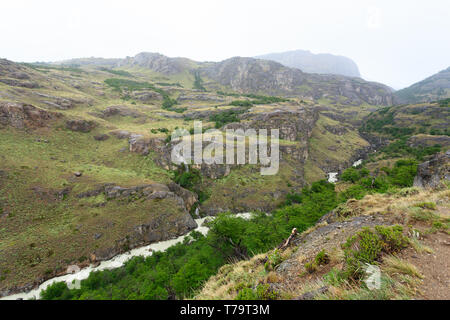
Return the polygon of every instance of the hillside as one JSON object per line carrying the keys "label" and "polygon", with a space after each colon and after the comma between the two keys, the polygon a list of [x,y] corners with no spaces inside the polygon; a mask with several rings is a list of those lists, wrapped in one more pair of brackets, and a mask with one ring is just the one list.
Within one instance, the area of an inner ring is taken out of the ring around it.
{"label": "hillside", "polygon": [[341,75],[351,77],[360,77],[360,73],[358,67],[354,61],[346,57],[329,54],[314,54],[309,51],[301,50],[295,50],[293,51],[283,52],[277,53],[273,53],[257,56],[255,58],[275,61],[284,65],[285,66],[299,69],[306,73],[329,74]]}
{"label": "hillside", "polygon": [[[436,157],[420,166],[417,181],[428,175],[421,168],[436,170],[437,181],[444,178],[446,185],[435,185],[433,189],[408,188],[384,193],[372,193],[359,200],[351,199],[320,219],[316,225],[302,233],[294,233],[276,249],[255,256],[250,259],[221,267],[216,275],[210,278],[193,298],[196,299],[274,300],[281,299],[308,300],[380,300],[405,299],[447,300],[450,298],[446,283],[450,262],[449,237],[450,211],[449,174],[450,153]],[[373,273],[364,272],[367,263],[376,266],[380,272],[379,282],[372,282],[373,288],[366,282]],[[337,188],[344,190],[350,187],[341,183]]]}
{"label": "hillside", "polygon": [[395,92],[395,96],[398,102],[403,104],[410,103],[415,103],[428,102],[446,99],[446,98],[450,98],[450,67],[446,69],[419,82],[414,84],[407,88]]}
{"label": "hillside", "polygon": [[294,68],[288,68],[279,63],[260,59],[236,57],[219,62],[197,62],[184,58],[170,58],[158,53],[140,53],[136,56],[123,59],[98,59],[94,58],[82,59],[75,59],[62,62],[63,65],[74,66],[95,66],[117,68],[148,74],[161,79],[171,79],[184,85],[190,83],[191,87],[196,79],[204,84],[196,88],[202,90],[206,88],[212,91],[231,91],[245,93],[293,96],[306,99],[324,99],[334,104],[357,105],[365,104],[380,105],[391,105],[393,101],[392,90],[384,85],[353,78],[336,75],[326,75],[310,74]]}
{"label": "hillside", "polygon": [[[147,292],[152,298],[177,298],[185,296],[232,257],[248,256],[250,252],[270,249],[291,231],[294,222],[305,230],[336,205],[338,194],[324,180],[333,172],[341,174],[356,161],[364,158],[381,144],[372,141],[372,135],[383,141],[390,139],[377,132],[379,125],[362,130],[360,126],[392,104],[392,94],[386,86],[343,76],[309,74],[273,62],[249,58],[232,58],[219,63],[200,63],[182,58],[170,58],[157,54],[142,54],[126,59],[85,59],[56,64],[22,64],[0,59],[0,222],[0,296],[28,290],[48,279],[65,274],[72,268],[94,265],[135,248],[184,235],[198,226],[194,217],[260,211],[269,213],[288,206],[275,221],[260,219],[267,228],[275,223],[281,227],[275,234],[266,230],[259,235],[268,237],[260,242],[249,239],[247,251],[223,243],[223,238],[205,238],[192,248],[203,254],[191,264],[200,263],[201,281],[194,277],[185,280],[181,275],[192,267],[180,253],[194,254],[183,244],[169,252],[178,264],[170,272],[172,291],[168,291],[160,273],[156,274],[155,291]],[[169,135],[177,128],[183,128],[192,134],[194,120],[202,120],[204,128],[217,128],[223,133],[230,128],[280,129],[280,172],[273,176],[261,176],[259,165],[205,165],[175,166],[170,159],[173,144]],[[430,130],[416,133],[430,135],[444,128],[447,108],[432,104],[427,108],[407,113],[418,106],[401,107],[395,115],[411,114],[408,127],[422,119]],[[295,204],[288,205],[290,195],[300,193],[309,189],[307,207],[297,211]],[[414,148],[396,158],[423,156]],[[210,248],[211,243],[225,246],[223,253]],[[296,218],[285,223],[285,211]],[[441,150],[433,145],[426,155]]]}

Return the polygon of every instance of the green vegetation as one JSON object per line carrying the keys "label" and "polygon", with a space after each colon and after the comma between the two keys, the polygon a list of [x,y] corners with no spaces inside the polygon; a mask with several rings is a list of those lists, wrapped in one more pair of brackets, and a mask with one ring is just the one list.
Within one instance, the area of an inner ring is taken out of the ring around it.
{"label": "green vegetation", "polygon": [[[141,82],[130,80],[114,78],[105,79],[105,83],[110,86],[116,91],[121,93],[125,90],[129,92],[131,91],[135,91],[148,89],[158,93],[163,97],[162,109],[179,113],[182,113],[188,109],[186,108],[178,108],[174,107],[177,103],[177,101],[169,96],[163,89],[157,88],[153,85],[147,82]],[[126,93],[123,97],[127,97],[130,94]]]}
{"label": "green vegetation", "polygon": [[438,101],[438,103],[440,106],[441,107],[450,107],[450,98],[446,98],[448,99],[445,99]]}
{"label": "green vegetation", "polygon": [[412,186],[415,177],[417,173],[417,160],[400,160],[395,163],[393,168],[382,167],[380,174],[371,176],[368,170],[364,167],[358,168],[349,168],[344,171],[341,176],[341,180],[353,183],[353,185],[338,195],[343,199],[362,199],[368,192],[383,193],[390,189],[408,187]]}
{"label": "green vegetation", "polygon": [[251,103],[252,105],[278,103],[291,101],[289,99],[273,96],[268,96],[253,94],[244,94],[232,93],[228,93],[221,91],[217,91],[217,94],[225,96],[240,97],[246,97],[252,99]]}
{"label": "green vegetation", "polygon": [[196,89],[202,91],[206,91],[206,89],[203,85],[203,80],[202,80],[199,72],[197,71],[195,71],[194,76],[195,78],[193,86],[195,90]]}
{"label": "green vegetation", "polygon": [[399,225],[390,227],[378,226],[373,230],[365,228],[354,236],[348,239],[346,243],[343,246],[345,258],[345,267],[341,274],[340,278],[349,278],[355,280],[359,280],[365,275],[365,266],[368,264],[375,264],[382,252],[390,254],[397,252],[404,248],[408,245],[409,241],[407,237],[403,235],[403,228]]}
{"label": "green vegetation", "polygon": [[240,122],[240,120],[237,116],[244,113],[249,109],[247,108],[242,108],[244,109],[236,110],[227,110],[214,115],[210,116],[209,121],[214,122],[215,122],[215,128],[219,129],[219,128],[223,127],[226,123]]}
{"label": "green vegetation", "polygon": [[259,284],[255,289],[249,288],[245,288],[241,289],[235,299],[236,300],[275,300],[279,297],[279,293],[276,291],[271,289],[269,285],[267,284]]}
{"label": "green vegetation", "polygon": [[235,100],[230,103],[231,106],[235,106],[248,107],[252,107],[253,105],[253,103],[251,101],[247,100]]}
{"label": "green vegetation", "polygon": [[122,70],[118,70],[110,69],[102,67],[99,70],[110,73],[111,74],[117,75],[119,76],[130,77],[134,76],[132,74],[126,71]]}
{"label": "green vegetation", "polygon": [[407,143],[408,137],[402,137],[397,140],[391,143],[387,146],[380,150],[385,153],[385,158],[390,158],[406,156],[414,156],[417,160],[422,161],[426,156],[434,154],[441,151],[441,146],[437,145],[432,146],[418,147],[417,148],[409,146]]}
{"label": "green vegetation", "polygon": [[59,66],[42,63],[24,63],[22,64],[37,71],[40,71],[45,73],[49,71],[50,70],[54,70],[71,72],[76,73],[84,73],[85,71],[81,69],[80,69],[78,65],[63,66]]}

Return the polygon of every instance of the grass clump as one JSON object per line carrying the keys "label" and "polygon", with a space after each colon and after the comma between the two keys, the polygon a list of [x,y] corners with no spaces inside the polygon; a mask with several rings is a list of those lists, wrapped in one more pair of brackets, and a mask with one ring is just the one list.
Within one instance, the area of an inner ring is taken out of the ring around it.
{"label": "grass clump", "polygon": [[421,203],[417,203],[413,206],[416,207],[418,207],[424,209],[432,210],[436,210],[436,204],[433,202],[419,202]]}
{"label": "grass clump", "polygon": [[305,268],[308,273],[311,273],[309,274],[316,272],[318,268],[317,264],[313,261],[311,262],[309,262],[305,264]]}
{"label": "grass clump", "polygon": [[383,260],[385,266],[385,270],[389,273],[394,274],[402,274],[407,275],[421,279],[423,278],[423,276],[414,265],[402,259],[392,255],[385,257]]}

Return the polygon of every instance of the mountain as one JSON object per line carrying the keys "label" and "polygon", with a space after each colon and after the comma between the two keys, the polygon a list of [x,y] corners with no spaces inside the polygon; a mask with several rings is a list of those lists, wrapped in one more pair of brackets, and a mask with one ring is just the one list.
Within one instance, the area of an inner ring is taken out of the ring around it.
{"label": "mountain", "polygon": [[410,103],[428,102],[433,101],[442,100],[450,97],[450,67],[446,69],[419,82],[414,84],[407,88],[395,92],[395,96],[398,102],[403,104]]}
{"label": "mountain", "polygon": [[359,79],[335,75],[308,74],[298,69],[286,67],[279,63],[267,60],[239,57],[235,57],[216,63],[212,63],[200,68],[202,76],[211,79],[232,90],[247,93],[258,93],[265,92],[269,94],[305,97],[315,99],[328,99],[336,103],[355,105],[367,104],[380,105],[393,105],[393,98],[391,89],[384,85]]}
{"label": "mountain", "polygon": [[257,56],[256,58],[275,61],[292,68],[297,68],[307,73],[330,74],[334,74],[352,77],[360,77],[360,73],[357,64],[349,58],[342,56],[338,56],[330,54],[314,54],[309,51],[301,50],[292,51],[277,53],[273,53]]}
{"label": "mountain", "polygon": [[158,53],[142,52],[133,57],[128,57],[124,59],[103,59],[99,58],[75,59],[62,62],[63,65],[70,65],[91,66],[117,68],[135,70],[139,68],[143,70],[150,70],[165,77],[186,78],[194,79],[199,76],[204,77],[200,81],[204,82],[204,86],[210,90],[229,90],[244,93],[261,93],[275,95],[292,96],[316,99],[325,99],[335,104],[359,105],[363,104],[382,105],[392,105],[394,101],[391,88],[379,83],[369,82],[359,78],[354,78],[337,75],[313,74],[307,73],[295,68],[287,67],[277,62],[246,57],[235,57],[219,62],[198,62],[185,58],[171,58]]}

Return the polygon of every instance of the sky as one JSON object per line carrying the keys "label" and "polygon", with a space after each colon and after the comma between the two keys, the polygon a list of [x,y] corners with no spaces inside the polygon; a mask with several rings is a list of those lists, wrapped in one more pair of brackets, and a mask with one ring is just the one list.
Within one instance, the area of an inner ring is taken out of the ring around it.
{"label": "sky", "polygon": [[364,79],[383,83],[397,89],[408,86],[450,66],[450,0],[316,0],[312,1],[292,0],[179,0],[140,1],[136,0],[56,0],[1,0],[0,5],[0,57],[19,62],[52,61],[83,57],[121,58],[143,52],[158,52],[171,57],[185,57],[200,61],[219,61],[235,56],[251,56],[300,49],[318,53],[328,53],[347,56],[356,62]]}

